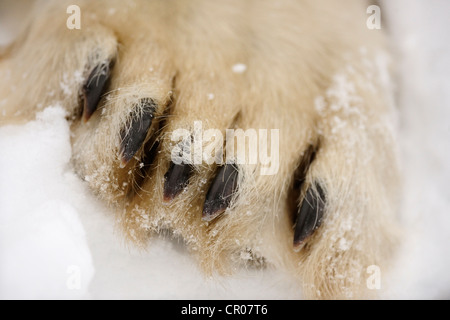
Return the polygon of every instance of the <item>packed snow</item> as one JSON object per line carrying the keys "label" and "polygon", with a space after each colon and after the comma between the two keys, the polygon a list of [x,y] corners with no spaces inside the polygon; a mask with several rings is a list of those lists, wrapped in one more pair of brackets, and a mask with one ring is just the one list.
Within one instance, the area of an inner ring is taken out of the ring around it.
{"label": "packed snow", "polygon": [[[300,299],[301,295],[291,278],[275,270],[239,270],[235,276],[210,279],[204,277],[181,241],[161,237],[153,240],[146,251],[139,251],[125,244],[116,231],[112,212],[91,194],[85,183],[74,173],[70,165],[71,152],[69,128],[62,107],[50,106],[40,113],[35,121],[22,125],[0,127],[0,272],[0,299],[25,298],[93,299],[106,298],[188,299]],[[401,216],[405,231],[405,240],[393,273],[389,275],[391,289],[385,298],[450,298],[450,256],[448,246],[450,242],[450,81],[450,40],[448,15],[450,4],[447,0],[385,0],[384,27],[389,31],[398,73],[397,103],[400,110],[400,142],[404,183],[404,195]],[[11,40],[11,33],[0,24],[0,43]]]}

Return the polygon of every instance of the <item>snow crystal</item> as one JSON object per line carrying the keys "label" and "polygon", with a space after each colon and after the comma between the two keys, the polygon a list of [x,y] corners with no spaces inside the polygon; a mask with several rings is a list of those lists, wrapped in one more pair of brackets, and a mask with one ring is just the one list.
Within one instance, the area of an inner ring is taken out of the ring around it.
{"label": "snow crystal", "polygon": [[80,70],[76,70],[74,73],[74,82],[77,84],[81,84],[83,83],[85,79],[84,80],[83,72]]}
{"label": "snow crystal", "polygon": [[339,250],[344,251],[348,251],[346,250],[350,249],[350,244],[345,238],[341,238],[338,245],[339,249]]}
{"label": "snow crystal", "polygon": [[324,115],[325,107],[326,109],[326,104],[325,100],[323,96],[319,96],[315,98],[314,103],[315,109],[319,115]]}
{"label": "snow crystal", "polygon": [[60,82],[60,87],[62,91],[63,89],[63,93],[66,95],[70,95],[72,92],[70,88],[70,85],[64,82]]}
{"label": "snow crystal", "polygon": [[235,73],[240,74],[244,73],[247,69],[247,66],[246,65],[241,63],[238,63],[232,66],[232,71]]}
{"label": "snow crystal", "polygon": [[240,258],[244,260],[252,260],[252,256],[251,256],[250,252],[246,251],[242,251],[240,254]]}

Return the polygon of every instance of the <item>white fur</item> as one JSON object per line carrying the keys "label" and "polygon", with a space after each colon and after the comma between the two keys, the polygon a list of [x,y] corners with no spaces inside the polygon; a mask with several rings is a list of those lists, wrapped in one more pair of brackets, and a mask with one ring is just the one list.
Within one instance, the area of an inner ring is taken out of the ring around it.
{"label": "white fur", "polygon": [[[74,167],[97,194],[117,209],[119,222],[128,238],[138,245],[145,245],[152,233],[168,229],[183,237],[207,274],[231,272],[241,258],[272,264],[297,276],[307,298],[356,298],[373,296],[366,286],[366,268],[372,264],[386,269],[398,235],[395,223],[397,179],[394,115],[382,31],[366,29],[366,4],[361,1],[280,0],[184,1],[129,1],[79,1],[83,18],[81,30],[67,30],[65,9],[71,1],[39,1],[26,30],[11,47],[3,51],[0,62],[0,99],[7,99],[9,108],[0,112],[0,123],[32,119],[36,111],[57,100],[67,107],[68,119],[72,122]],[[258,167],[241,165],[238,192],[228,210],[220,218],[208,223],[201,220],[202,201],[214,173],[215,165],[198,165],[187,189],[168,205],[162,203],[163,177],[169,166],[171,146],[170,133],[179,128],[191,129],[196,120],[201,120],[204,129],[251,128],[280,129],[280,166],[275,176],[260,176]],[[136,185],[135,169],[139,167],[142,149],[124,169],[119,160],[120,133],[126,126],[135,107],[142,98],[151,98],[158,104],[157,117],[167,121],[162,131],[154,126],[146,141],[157,137],[162,145],[148,178],[140,185]],[[326,194],[325,218],[322,225],[298,253],[293,250],[292,212],[288,204],[295,171],[310,144],[317,148],[316,157],[306,176],[306,182],[297,198],[300,203],[308,187],[320,182]],[[79,121],[81,84],[98,63],[116,60],[112,73],[110,89],[96,112],[87,123]],[[233,67],[240,64],[247,66],[242,72],[233,72]]]}

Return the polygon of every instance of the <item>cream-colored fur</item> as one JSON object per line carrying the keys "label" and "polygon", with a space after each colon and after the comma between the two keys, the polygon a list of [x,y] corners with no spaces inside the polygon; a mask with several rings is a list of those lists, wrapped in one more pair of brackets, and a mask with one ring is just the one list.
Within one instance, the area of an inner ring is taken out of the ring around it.
{"label": "cream-colored fur", "polygon": [[[73,163],[76,170],[95,192],[117,210],[119,222],[127,238],[139,246],[145,246],[153,232],[169,229],[183,238],[207,274],[230,273],[243,259],[271,265],[295,275],[306,298],[359,298],[376,297],[378,292],[366,288],[367,266],[378,265],[384,273],[397,238],[396,220],[397,166],[395,151],[394,113],[389,92],[387,57],[381,30],[368,30],[365,1],[270,0],[90,1],[79,0],[82,17],[81,30],[69,30],[66,26],[68,1],[38,1],[24,31],[12,45],[0,52],[0,124],[28,120],[45,107],[57,104],[64,106],[73,131]],[[202,120],[203,129],[250,128],[280,129],[280,165],[277,175],[262,177],[254,167],[241,165],[238,192],[226,214],[208,223],[201,220],[201,213],[207,187],[213,176],[216,165],[198,165],[188,187],[168,205],[162,203],[163,177],[169,166],[171,148],[170,133],[179,127],[191,130],[195,120]],[[142,150],[123,168],[120,162],[119,147],[122,131],[129,121],[131,108],[143,98],[150,98],[158,104],[157,114],[164,123],[164,127],[153,126],[146,139],[151,144],[156,137],[160,143],[158,155],[143,182],[138,173]],[[308,187],[315,181],[322,185],[326,195],[324,222],[298,253],[293,250],[293,223],[292,200],[300,204]],[[80,89],[91,71],[99,63],[115,59],[108,92],[89,121],[81,121]],[[311,145],[316,149],[316,156],[309,169],[300,194],[291,195],[294,173]],[[248,66],[244,73],[234,73],[231,68],[239,62]]]}

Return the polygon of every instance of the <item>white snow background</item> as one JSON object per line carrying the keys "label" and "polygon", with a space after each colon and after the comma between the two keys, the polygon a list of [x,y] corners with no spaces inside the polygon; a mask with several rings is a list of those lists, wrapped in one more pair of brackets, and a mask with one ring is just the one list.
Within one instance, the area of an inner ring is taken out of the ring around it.
{"label": "white snow background", "polygon": [[[103,204],[90,194],[89,189],[75,174],[69,164],[71,153],[69,128],[61,108],[53,105],[39,115],[37,120],[21,126],[0,126],[0,299],[56,298],[61,299],[114,299],[118,298],[173,299],[295,299],[302,298],[291,278],[274,270],[240,270],[233,277],[206,279],[197,268],[181,241],[162,238],[153,239],[146,252],[139,252],[125,245],[114,229],[113,215]],[[397,69],[397,100],[400,112],[400,142],[404,183],[404,198],[402,208],[402,221],[407,231],[406,238],[394,271],[389,276],[391,289],[384,298],[428,299],[450,298],[450,187],[450,20],[450,2],[446,0],[392,0],[384,2],[383,25],[389,32]],[[0,43],[10,42],[14,30],[13,15],[6,13],[0,4]]]}

